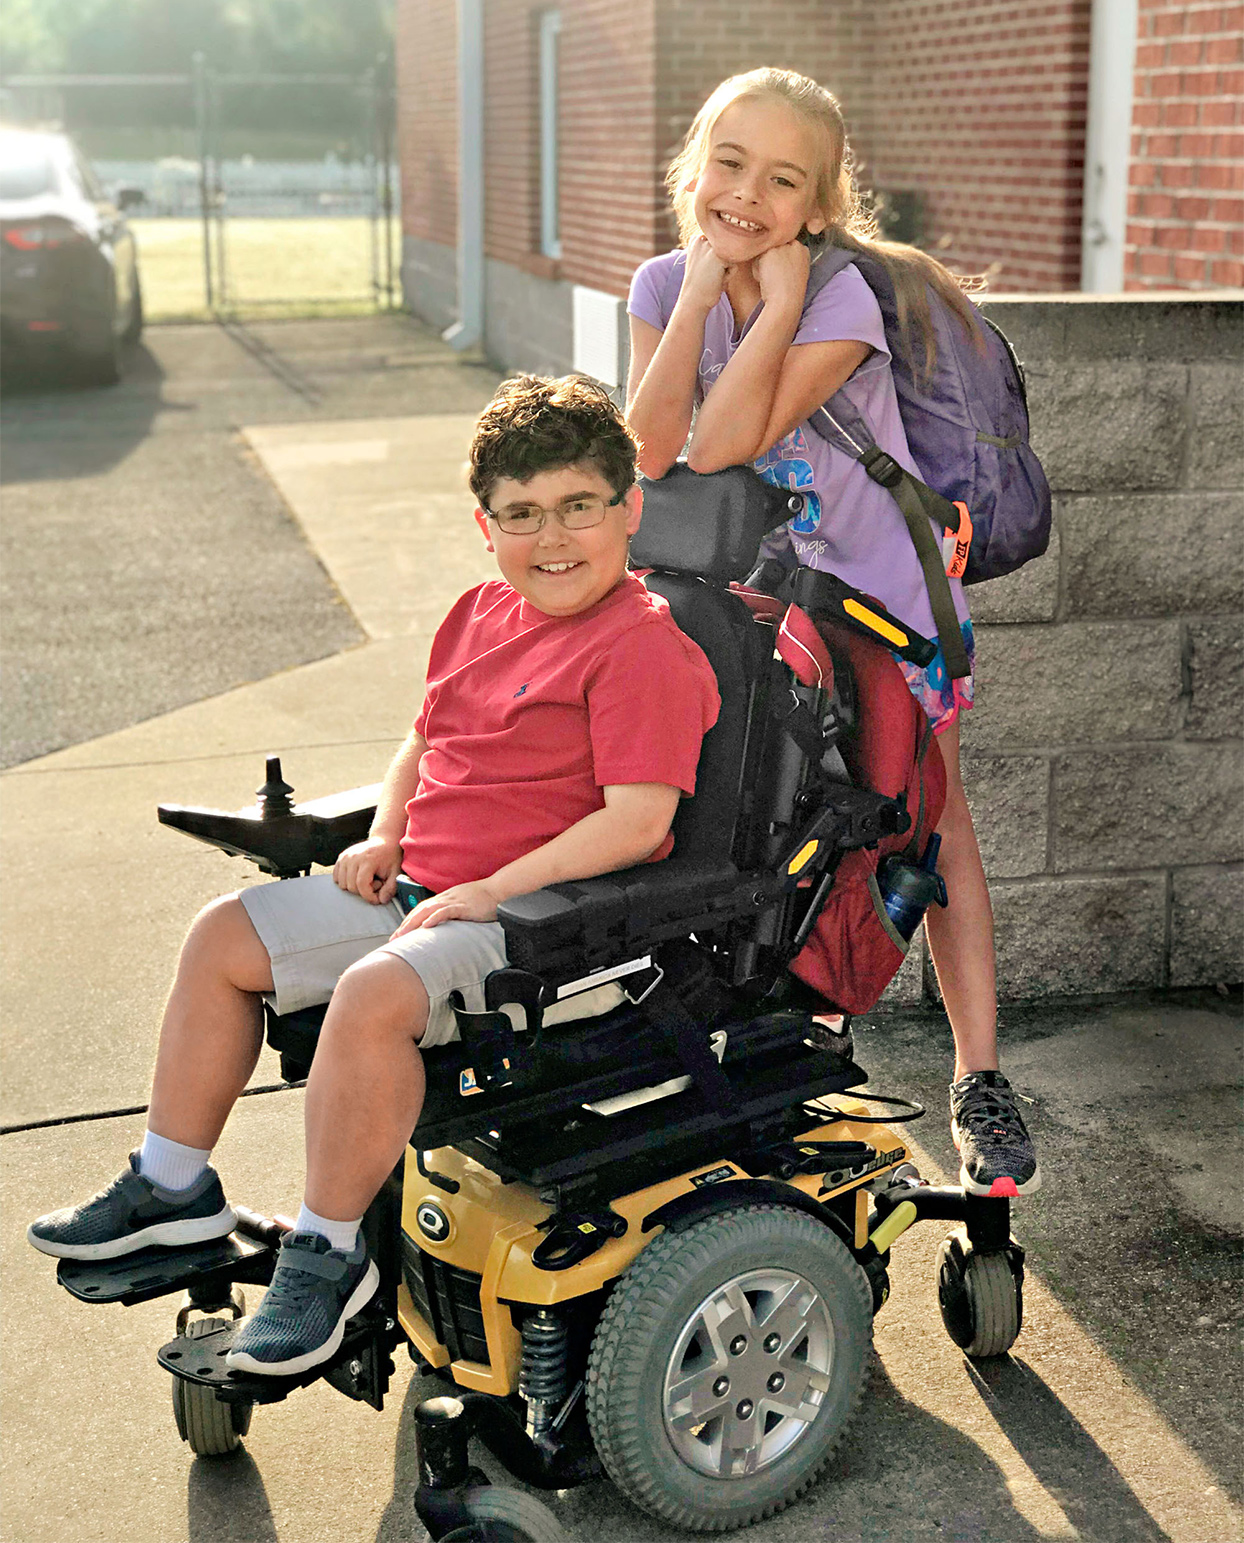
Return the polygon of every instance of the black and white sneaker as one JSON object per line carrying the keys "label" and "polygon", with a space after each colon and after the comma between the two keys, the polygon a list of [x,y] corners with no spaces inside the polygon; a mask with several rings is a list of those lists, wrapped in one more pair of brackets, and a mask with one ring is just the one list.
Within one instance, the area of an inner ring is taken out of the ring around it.
{"label": "black and white sneaker", "polygon": [[950,1086],[951,1134],[961,1158],[960,1183],[970,1193],[995,1197],[1011,1197],[1030,1194],[1040,1188],[1041,1178],[1036,1153],[1008,1080],[997,1071],[972,1072]]}
{"label": "black and white sneaker", "polygon": [[138,1151],[131,1154],[129,1167],[93,1198],[73,1208],[64,1208],[34,1220],[27,1229],[28,1241],[39,1251],[56,1257],[90,1261],[116,1258],[153,1246],[179,1247],[226,1237],[236,1225],[236,1215],[226,1201],[219,1178],[211,1166],[186,1190],[169,1190],[153,1183],[138,1171]]}
{"label": "black and white sneaker", "polygon": [[228,1368],[266,1375],[294,1375],[329,1360],[341,1346],[346,1322],[369,1302],[379,1285],[379,1270],[369,1258],[360,1237],[351,1253],[332,1249],[327,1239],[315,1232],[290,1233],[284,1237],[272,1281],[258,1309],[237,1331],[225,1361]]}

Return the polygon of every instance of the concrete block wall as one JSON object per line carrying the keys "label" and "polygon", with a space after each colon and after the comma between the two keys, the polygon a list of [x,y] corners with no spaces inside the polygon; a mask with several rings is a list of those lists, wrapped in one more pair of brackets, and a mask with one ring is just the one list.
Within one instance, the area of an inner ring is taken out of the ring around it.
{"label": "concrete block wall", "polygon": [[[1244,422],[1240,359],[1244,301],[1077,298],[1026,300],[998,297],[986,305],[1026,361],[1033,435],[1054,492],[1054,532],[1048,553],[1016,574],[970,592],[978,643],[978,706],[963,720],[964,773],[995,905],[1000,997],[1022,998],[1241,981],[1244,976]],[[890,1001],[911,1002],[934,990],[921,944],[891,990]]]}

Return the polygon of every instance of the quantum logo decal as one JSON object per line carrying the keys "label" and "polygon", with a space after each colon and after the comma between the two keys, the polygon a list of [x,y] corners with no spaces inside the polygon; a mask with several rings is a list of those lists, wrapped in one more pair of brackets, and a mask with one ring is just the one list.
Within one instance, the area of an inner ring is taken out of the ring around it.
{"label": "quantum logo decal", "polygon": [[429,1199],[419,1203],[416,1213],[416,1222],[421,1232],[432,1242],[441,1243],[448,1239],[451,1229],[449,1218],[439,1205]]}

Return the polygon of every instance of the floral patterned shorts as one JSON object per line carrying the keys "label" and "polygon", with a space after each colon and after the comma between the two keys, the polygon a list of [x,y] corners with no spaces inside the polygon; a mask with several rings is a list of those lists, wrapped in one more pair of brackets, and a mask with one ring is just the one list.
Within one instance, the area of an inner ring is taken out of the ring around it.
{"label": "floral patterned shorts", "polygon": [[956,722],[960,711],[972,709],[974,696],[974,636],[971,620],[962,622],[961,632],[971,672],[961,679],[951,680],[940,645],[934,659],[927,667],[921,667],[894,655],[911,691],[934,726],[934,734],[940,734]]}

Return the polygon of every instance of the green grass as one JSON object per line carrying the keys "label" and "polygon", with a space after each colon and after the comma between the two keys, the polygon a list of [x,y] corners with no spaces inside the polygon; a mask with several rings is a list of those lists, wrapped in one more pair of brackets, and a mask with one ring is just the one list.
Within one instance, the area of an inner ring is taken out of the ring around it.
{"label": "green grass", "polygon": [[[227,284],[224,309],[236,315],[275,316],[360,314],[376,308],[371,288],[370,222],[362,218],[322,219],[236,218],[224,222]],[[204,285],[203,234],[201,222],[191,219],[135,219],[130,222],[137,240],[146,316],[151,321],[196,320],[208,317]],[[396,277],[398,236],[394,231],[394,272]]]}

